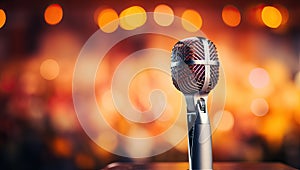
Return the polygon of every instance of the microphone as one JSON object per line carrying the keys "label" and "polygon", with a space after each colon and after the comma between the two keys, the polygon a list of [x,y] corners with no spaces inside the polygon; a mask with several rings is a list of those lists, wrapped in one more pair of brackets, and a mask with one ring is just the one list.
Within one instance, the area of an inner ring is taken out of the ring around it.
{"label": "microphone", "polygon": [[208,39],[201,37],[191,37],[179,41],[173,46],[171,57],[171,70],[172,80],[175,87],[184,94],[186,100],[187,108],[188,139],[188,147],[189,169],[192,170],[212,170],[212,162],[213,164],[212,155],[211,130],[207,107],[207,102],[208,94],[217,84],[219,77],[219,61],[215,45]]}

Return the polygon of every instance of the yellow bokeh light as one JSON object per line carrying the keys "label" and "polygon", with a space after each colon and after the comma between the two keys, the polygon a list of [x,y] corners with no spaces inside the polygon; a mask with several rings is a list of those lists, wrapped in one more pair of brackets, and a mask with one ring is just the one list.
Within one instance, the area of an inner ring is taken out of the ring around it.
{"label": "yellow bokeh light", "polygon": [[104,9],[104,10],[100,12],[97,18],[97,23],[100,29],[104,32],[109,33],[113,32],[117,29],[119,24],[118,19],[118,15],[116,11],[112,9],[108,8],[109,9]]}
{"label": "yellow bokeh light", "polygon": [[225,24],[232,27],[235,27],[239,25],[241,21],[241,16],[240,12],[235,6],[231,5],[228,5],[224,7],[222,11],[222,18]]}
{"label": "yellow bokeh light", "polygon": [[262,98],[256,98],[258,99],[254,99],[251,103],[251,104],[250,108],[252,113],[257,116],[263,116],[267,114],[269,110],[269,106],[266,100]]}
{"label": "yellow bokeh light", "polygon": [[249,81],[251,85],[255,88],[262,88],[266,87],[269,83],[269,79],[270,80],[268,72],[265,69],[261,68],[256,68],[252,70],[249,75]]}
{"label": "yellow bokeh light", "polygon": [[57,62],[55,60],[51,59],[46,59],[45,62],[44,60],[40,66],[40,73],[43,78],[47,80],[52,80],[56,78],[59,74],[59,66]]}
{"label": "yellow bokeh light", "polygon": [[234,118],[231,112],[227,111],[224,111],[222,115],[222,118],[217,128],[217,130],[224,131],[228,131],[232,129],[234,124]]}
{"label": "yellow bokeh light", "polygon": [[174,17],[174,13],[172,9],[168,6],[164,4],[163,4],[156,6],[156,8],[154,10],[154,19],[157,24],[163,26],[168,26],[173,23]]}
{"label": "yellow bokeh light", "polygon": [[44,13],[44,16],[45,22],[49,24],[50,25],[55,25],[57,24],[62,20],[63,16],[63,11],[62,7],[58,4],[52,4],[50,5],[49,5],[46,9]]}
{"label": "yellow bokeh light", "polygon": [[279,10],[276,8],[272,6],[265,6],[262,11],[261,16],[263,23],[267,26],[271,28],[278,28],[282,22],[282,16]]}
{"label": "yellow bokeh light", "polygon": [[126,30],[132,30],[142,26],[143,25],[144,25],[147,19],[146,11],[141,7],[139,6],[133,6],[126,9],[121,12],[119,17],[120,19],[120,27],[121,27]]}
{"label": "yellow bokeh light", "polygon": [[187,10],[185,10],[182,15],[182,25],[184,28],[185,29],[190,32],[195,32],[199,30],[202,26],[202,19],[200,15],[197,11],[189,9]]}
{"label": "yellow bokeh light", "polygon": [[6,15],[4,10],[2,9],[0,9],[0,27],[1,29],[4,25],[6,21]]}

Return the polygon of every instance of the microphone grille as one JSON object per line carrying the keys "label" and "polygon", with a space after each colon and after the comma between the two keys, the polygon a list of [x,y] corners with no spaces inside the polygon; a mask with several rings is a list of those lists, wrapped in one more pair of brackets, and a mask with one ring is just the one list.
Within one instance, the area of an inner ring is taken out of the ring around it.
{"label": "microphone grille", "polygon": [[177,89],[185,94],[193,94],[198,92],[203,93],[209,93],[216,85],[218,81],[219,75],[219,61],[216,48],[214,44],[210,40],[200,37],[191,37],[180,41],[175,44],[172,50],[171,61],[171,68],[172,80],[174,85]]}

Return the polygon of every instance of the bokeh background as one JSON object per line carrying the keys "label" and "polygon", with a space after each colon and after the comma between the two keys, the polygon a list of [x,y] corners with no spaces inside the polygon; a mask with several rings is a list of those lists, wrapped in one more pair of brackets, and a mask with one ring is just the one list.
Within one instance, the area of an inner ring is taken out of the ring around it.
{"label": "bokeh background", "polygon": [[[0,5],[0,162],[1,169],[100,169],[110,163],[118,161],[187,161],[187,141],[184,140],[166,153],[138,160],[115,155],[101,148],[90,139],[80,125],[75,112],[72,97],[72,80],[75,63],[82,47],[89,37],[98,30],[111,35],[118,29],[133,31],[144,25],[150,18],[145,17],[146,12],[162,13],[167,15],[154,16],[155,23],[163,27],[173,27],[172,31],[176,32],[178,27],[182,27],[188,32],[203,32],[216,44],[226,80],[226,101],[221,120],[213,134],[213,152],[215,161],[265,161],[282,162],[300,169],[300,21],[300,5],[297,0],[281,1],[277,0],[267,1],[235,1],[231,0],[215,1],[190,0],[180,1],[170,1],[162,0],[150,1],[92,0],[86,1],[74,0],[16,1],[1,0]],[[138,110],[145,111],[151,106],[147,97],[153,88],[159,88],[174,96],[167,100],[168,105],[160,118],[150,123],[141,124],[128,121],[117,112],[111,99],[111,79],[117,67],[124,58],[136,51],[147,48],[162,48],[170,51],[176,40],[158,35],[140,35],[131,37],[119,43],[107,54],[97,74],[95,94],[99,105],[103,112],[104,116],[114,129],[125,135],[144,134],[148,136],[160,134],[171,125],[180,109],[176,104],[181,94],[175,90],[169,77],[156,71],[148,70],[133,78],[131,87],[128,92],[132,103]],[[113,151],[121,144],[115,136],[109,133],[101,133],[98,139]],[[150,152],[153,146],[137,148],[134,144],[128,144],[128,152]],[[183,19],[182,25],[173,26],[174,15]],[[141,55],[132,66],[133,68],[141,62],[154,62],[149,60],[144,61]],[[107,23],[119,18],[121,21],[104,28]],[[188,26],[186,22],[192,23],[193,27]],[[126,18],[130,13],[135,15]]]}

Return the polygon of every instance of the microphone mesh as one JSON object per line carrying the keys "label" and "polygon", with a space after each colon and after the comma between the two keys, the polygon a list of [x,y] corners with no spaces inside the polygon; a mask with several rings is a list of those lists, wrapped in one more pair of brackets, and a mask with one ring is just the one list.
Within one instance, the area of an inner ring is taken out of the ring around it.
{"label": "microphone mesh", "polygon": [[[171,61],[173,63],[180,63],[171,67],[172,80],[174,85],[177,89],[185,94],[204,93],[209,93],[216,85],[218,81],[219,75],[219,64],[211,64],[214,63],[219,63],[218,57],[215,45],[211,41],[201,37],[192,37],[180,41],[175,44],[172,50]],[[196,61],[207,62],[204,64],[199,64],[190,61]],[[209,55],[209,57],[205,59],[205,55]],[[205,41],[207,49],[203,42],[203,41]]]}

